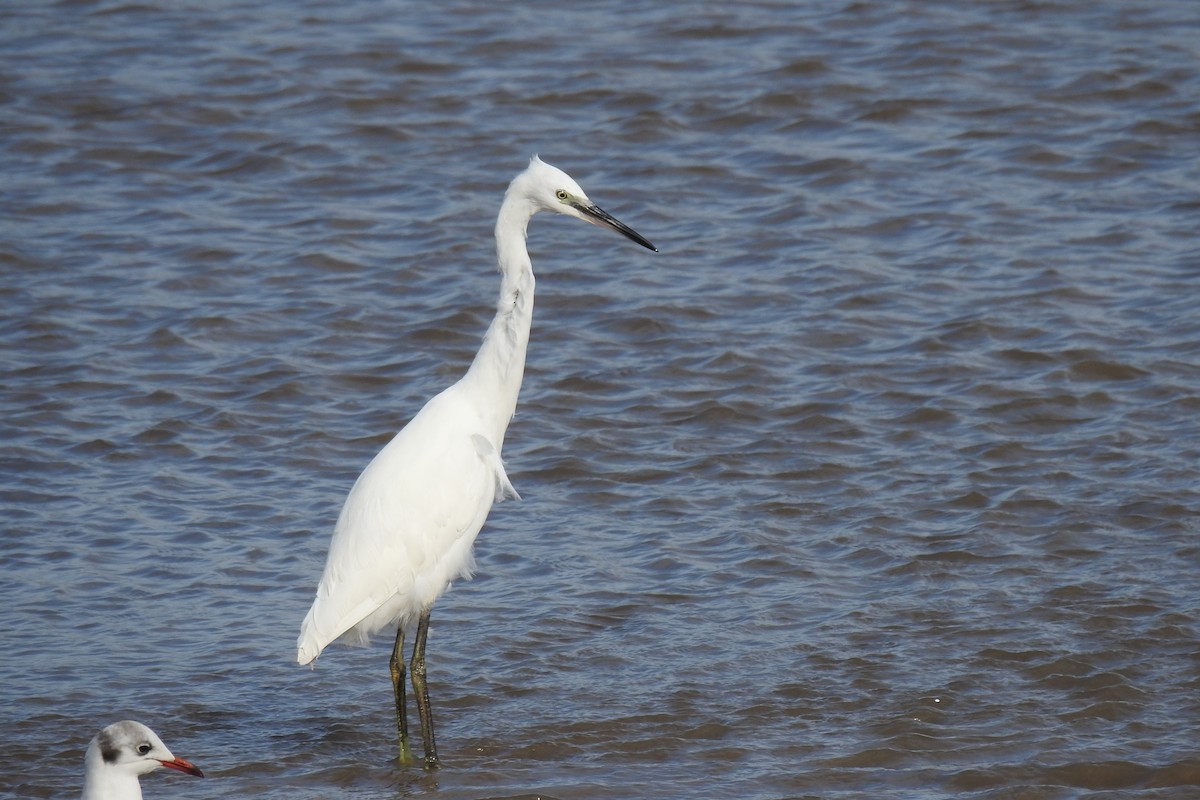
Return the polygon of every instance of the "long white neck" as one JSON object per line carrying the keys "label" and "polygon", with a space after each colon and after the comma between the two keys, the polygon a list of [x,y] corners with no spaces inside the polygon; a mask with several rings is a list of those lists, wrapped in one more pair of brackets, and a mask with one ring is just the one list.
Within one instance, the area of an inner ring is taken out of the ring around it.
{"label": "long white neck", "polygon": [[462,382],[473,397],[478,398],[493,444],[500,449],[508,425],[515,411],[524,370],[533,312],[535,280],[526,246],[526,233],[529,220],[538,209],[510,187],[501,206],[495,229],[501,285],[496,314],[485,335],[481,347]]}
{"label": "long white neck", "polygon": [[81,800],[143,800],[138,776],[105,764],[101,758],[99,752],[89,751],[87,755],[85,777]]}

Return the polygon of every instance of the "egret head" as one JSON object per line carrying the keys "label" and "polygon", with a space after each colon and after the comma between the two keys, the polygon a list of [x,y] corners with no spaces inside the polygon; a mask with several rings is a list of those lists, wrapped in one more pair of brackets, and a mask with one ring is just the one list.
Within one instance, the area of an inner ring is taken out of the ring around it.
{"label": "egret head", "polygon": [[656,252],[657,248],[640,234],[614,218],[590,200],[577,182],[560,169],[542,161],[538,156],[534,154],[528,168],[514,180],[509,191],[520,190],[538,210],[551,211],[580,219],[590,223],[617,231],[637,243]]}

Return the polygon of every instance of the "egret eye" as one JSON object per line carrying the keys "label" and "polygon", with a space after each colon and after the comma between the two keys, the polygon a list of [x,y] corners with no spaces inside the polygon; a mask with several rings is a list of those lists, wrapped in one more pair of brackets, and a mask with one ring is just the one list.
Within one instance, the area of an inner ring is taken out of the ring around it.
{"label": "egret eye", "polygon": [[146,755],[152,750],[152,746],[148,743],[142,743],[137,746],[137,752],[141,755]]}
{"label": "egret eye", "polygon": [[561,201],[566,201],[569,196],[568,192],[560,189],[556,193],[556,197]]}

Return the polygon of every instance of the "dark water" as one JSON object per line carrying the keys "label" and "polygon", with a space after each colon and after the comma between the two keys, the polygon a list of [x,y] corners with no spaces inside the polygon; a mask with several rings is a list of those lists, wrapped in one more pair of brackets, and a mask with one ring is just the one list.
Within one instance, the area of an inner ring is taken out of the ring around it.
{"label": "dark water", "polygon": [[[1190,798],[1200,795],[1200,310],[1200,7],[1193,2],[681,3],[262,3],[68,2],[0,5],[0,422],[4,535],[0,540],[0,796],[28,798],[77,795],[85,743],[101,725],[127,716],[145,721],[210,777],[150,776],[147,797]],[[430,665],[444,769],[432,775],[395,765],[385,647],[329,650],[314,672],[294,665],[294,645],[341,501],[358,471],[423,400],[462,374],[491,315],[496,287],[490,232],[503,188],[534,151],[573,174],[595,200],[658,244],[661,255],[566,219],[535,219],[530,244],[540,288],[526,383],[504,455],[523,502],[499,505],[478,543],[479,576],[456,586],[435,608]]]}

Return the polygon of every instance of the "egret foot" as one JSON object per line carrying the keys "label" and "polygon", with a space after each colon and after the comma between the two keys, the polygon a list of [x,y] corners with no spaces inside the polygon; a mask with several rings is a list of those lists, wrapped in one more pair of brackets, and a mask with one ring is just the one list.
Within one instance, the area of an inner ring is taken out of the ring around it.
{"label": "egret foot", "polygon": [[410,767],[415,766],[418,762],[407,740],[401,740],[399,744],[398,757],[397,762],[400,767]]}

